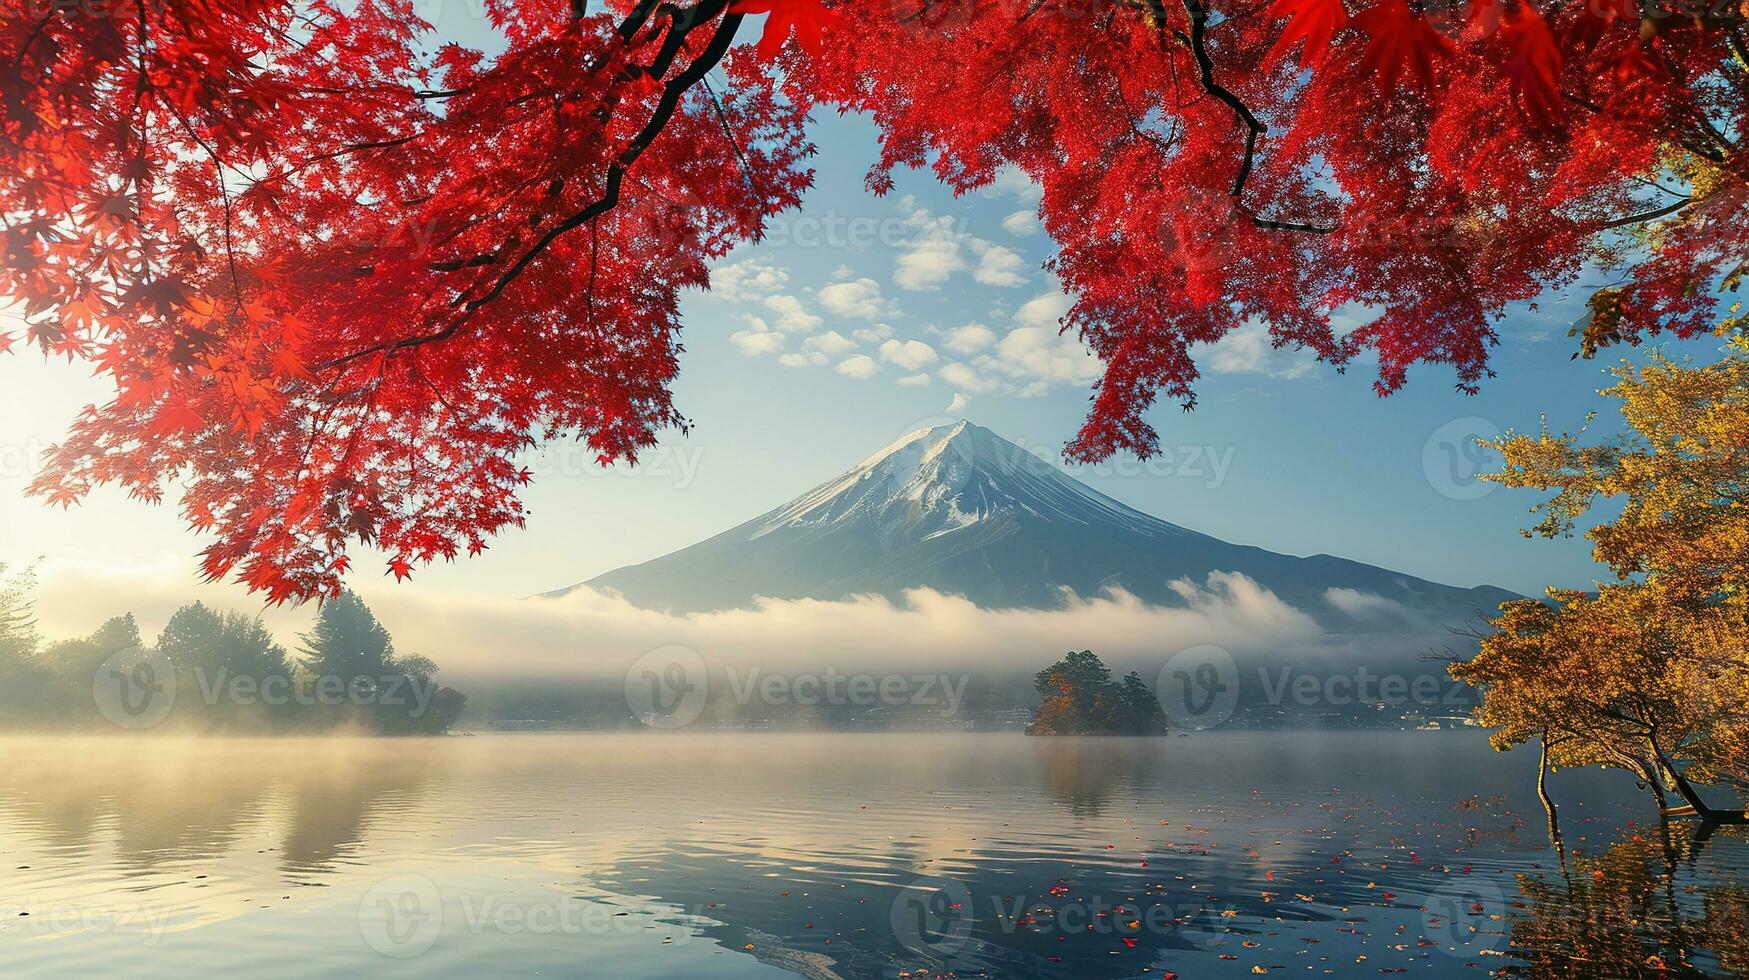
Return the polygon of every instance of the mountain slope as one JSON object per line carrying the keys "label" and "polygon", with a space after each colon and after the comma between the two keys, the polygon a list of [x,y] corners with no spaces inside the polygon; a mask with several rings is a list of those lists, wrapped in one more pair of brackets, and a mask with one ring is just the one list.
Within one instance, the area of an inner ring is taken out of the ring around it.
{"label": "mountain slope", "polygon": [[678,552],[589,579],[588,587],[617,590],[637,606],[685,612],[746,606],[757,596],[833,599],[866,592],[896,598],[905,589],[923,587],[965,596],[980,606],[1046,608],[1062,605],[1064,587],[1084,597],[1117,586],[1150,603],[1182,605],[1173,583],[1186,577],[1201,584],[1211,571],[1241,572],[1333,629],[1387,628],[1408,615],[1456,623],[1513,595],[1492,587],[1461,589],[1327,555],[1300,558],[1234,544],[1151,517],[1096,492],[1011,442],[963,421],[910,433],[837,478],[768,513]]}

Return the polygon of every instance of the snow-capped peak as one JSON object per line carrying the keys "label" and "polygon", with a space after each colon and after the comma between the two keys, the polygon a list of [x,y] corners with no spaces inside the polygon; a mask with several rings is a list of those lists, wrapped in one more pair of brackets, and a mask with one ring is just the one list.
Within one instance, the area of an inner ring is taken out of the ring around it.
{"label": "snow-capped peak", "polygon": [[1074,480],[1045,458],[963,419],[953,423],[920,429],[908,433],[841,475],[758,520],[750,537],[757,538],[781,529],[824,529],[862,522],[884,543],[899,539],[922,540],[948,534],[977,524],[1025,517],[1088,524],[1117,524],[1142,533],[1176,532],[1178,528],[1128,508]]}

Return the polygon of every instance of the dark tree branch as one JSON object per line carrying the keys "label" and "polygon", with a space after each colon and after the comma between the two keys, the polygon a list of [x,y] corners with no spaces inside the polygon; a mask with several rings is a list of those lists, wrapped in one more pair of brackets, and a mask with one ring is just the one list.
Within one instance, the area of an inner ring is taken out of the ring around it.
{"label": "dark tree branch", "polygon": [[[1280,221],[1261,217],[1242,202],[1245,185],[1254,168],[1257,140],[1267,131],[1267,127],[1241,98],[1216,79],[1213,60],[1207,48],[1206,33],[1210,12],[1203,0],[1184,0],[1184,8],[1190,20],[1189,37],[1179,35],[1190,49],[1197,64],[1203,90],[1227,106],[1245,128],[1244,154],[1230,191],[1236,208],[1260,229],[1325,234],[1335,231],[1335,227],[1299,222]],[[1151,0],[1162,31],[1164,27],[1164,9],[1157,0]]]}
{"label": "dark tree branch", "polygon": [[1236,207],[1251,220],[1254,226],[1264,231],[1290,231],[1321,235],[1333,233],[1337,226],[1329,226],[1300,222],[1293,222],[1264,218],[1254,213],[1244,203],[1237,203]]}
{"label": "dark tree branch", "polygon": [[[688,32],[722,14],[716,30],[700,55],[677,76],[667,82],[649,120],[609,167],[601,196],[550,228],[478,296],[458,303],[460,312],[447,326],[433,333],[376,344],[317,365],[317,371],[339,367],[370,355],[385,355],[447,340],[469,323],[473,314],[494,300],[560,236],[594,220],[617,206],[626,171],[640,158],[672,118],[686,92],[703,80],[726,54],[743,19],[741,14],[723,14],[730,0],[702,0],[697,6],[681,10],[676,7],[663,48],[650,70],[666,69],[681,47]],[[630,22],[644,23],[653,4],[642,4],[621,25],[622,36]]]}
{"label": "dark tree branch", "polygon": [[1246,128],[1244,156],[1230,192],[1235,199],[1242,195],[1245,183],[1253,169],[1257,138],[1266,132],[1267,128],[1238,96],[1219,82],[1215,77],[1213,61],[1206,47],[1206,33],[1209,10],[1202,0],[1186,0],[1185,9],[1190,19],[1190,30],[1188,44],[1198,65],[1202,87],[1209,94],[1228,106]]}
{"label": "dark tree branch", "polygon": [[1646,212],[1620,217],[1606,221],[1597,227],[1599,231],[1635,224],[1670,215],[1685,208],[1693,201],[1689,198],[1685,198],[1672,204]]}

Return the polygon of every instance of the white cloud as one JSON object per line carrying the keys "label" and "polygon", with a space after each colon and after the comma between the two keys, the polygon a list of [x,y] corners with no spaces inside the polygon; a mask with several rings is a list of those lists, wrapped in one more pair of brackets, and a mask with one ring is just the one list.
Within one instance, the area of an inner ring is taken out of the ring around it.
{"label": "white cloud", "polygon": [[1005,247],[959,230],[951,216],[937,217],[916,204],[915,198],[907,197],[899,205],[906,213],[905,221],[918,231],[899,255],[894,280],[902,288],[910,290],[936,290],[955,274],[968,268],[967,251],[979,260],[972,276],[981,284],[1000,287],[1014,287],[1026,284],[1025,263],[1021,256]]}
{"label": "white cloud", "polygon": [[1333,587],[1326,590],[1325,597],[1328,602],[1342,612],[1359,619],[1396,619],[1413,620],[1417,618],[1415,612],[1398,602],[1377,594],[1354,589]]}
{"label": "white cloud", "polygon": [[777,360],[783,367],[801,368],[813,366],[822,366],[828,362],[827,356],[816,351],[804,354],[798,353],[784,354]]}
{"label": "white cloud", "polygon": [[803,342],[804,349],[815,350],[827,355],[834,355],[854,349],[858,344],[835,331],[828,332],[809,338]]}
{"label": "white cloud", "polygon": [[967,406],[969,401],[963,393],[956,392],[944,410],[944,414],[953,415],[963,411]]}
{"label": "white cloud", "polygon": [[995,333],[988,327],[980,323],[972,323],[952,329],[947,332],[945,344],[952,351],[962,354],[973,354],[994,344],[997,339]]}
{"label": "white cloud", "polygon": [[1010,214],[1002,220],[1001,225],[1006,232],[1017,237],[1027,236],[1036,233],[1040,228],[1036,213],[1032,210],[1020,210]]}
{"label": "white cloud", "polygon": [[866,355],[853,355],[838,363],[834,369],[839,373],[858,380],[866,380],[879,372],[880,368],[878,363],[872,358]]}
{"label": "white cloud", "polygon": [[1070,297],[1055,291],[1038,295],[1021,306],[1012,316],[1016,326],[998,341],[994,332],[981,324],[969,324],[948,332],[946,342],[949,349],[962,354],[977,354],[968,361],[951,363],[938,370],[938,376],[957,389],[974,393],[1000,391],[1024,397],[1036,397],[1061,384],[1085,384],[1099,378],[1104,367],[1076,336],[1062,334],[1058,321],[1071,305]]}
{"label": "white cloud", "polygon": [[998,170],[993,181],[985,190],[986,196],[992,196],[1005,194],[1013,196],[1019,203],[1036,206],[1043,196],[1043,189],[1020,169],[1010,165]]}
{"label": "white cloud", "polygon": [[896,380],[896,384],[906,387],[919,387],[928,385],[931,379],[929,375],[925,373],[920,373],[902,377]]}
{"label": "white cloud", "polygon": [[1001,287],[1017,287],[1029,281],[1023,273],[1026,264],[1018,254],[1005,247],[975,237],[969,241],[973,252],[981,258],[973,278],[983,284]]}
{"label": "white cloud", "polygon": [[1203,361],[1213,372],[1227,374],[1257,374],[1280,379],[1292,379],[1310,376],[1316,371],[1315,358],[1301,351],[1274,349],[1266,326],[1260,321],[1253,320],[1243,324],[1209,347]]}
{"label": "white cloud", "polygon": [[919,371],[938,360],[937,352],[929,345],[920,341],[913,340],[907,341],[889,340],[880,345],[881,358],[908,371]]}
{"label": "white cloud", "polygon": [[869,327],[852,330],[852,337],[861,343],[877,343],[892,336],[893,332],[892,327],[885,323],[878,323]]}
{"label": "white cloud", "polygon": [[1102,365],[1077,338],[1059,333],[1055,327],[1026,326],[1013,329],[1001,340],[993,354],[981,356],[975,361],[980,368],[997,372],[1026,383],[1019,393],[1026,397],[1036,396],[1054,384],[1063,383],[1083,384],[1097,379],[1102,373]]}
{"label": "white cloud", "polygon": [[1072,307],[1072,301],[1069,296],[1059,291],[1042,294],[1023,304],[1014,314],[1014,321],[1021,326],[1046,327],[1055,330],[1059,325],[1061,318]]}
{"label": "white cloud", "polygon": [[905,210],[907,223],[917,229],[917,233],[898,255],[894,282],[902,288],[909,290],[936,290],[954,274],[966,268],[954,222],[951,216],[935,217],[927,210],[916,205],[915,199],[908,196],[901,201],[900,207]]}
{"label": "white cloud", "polygon": [[986,392],[995,390],[998,386],[998,382],[984,376],[966,363],[954,362],[943,366],[937,373],[942,380],[955,387],[975,392]]}
{"label": "white cloud", "polygon": [[743,330],[732,334],[729,339],[745,356],[757,356],[777,353],[785,347],[786,337],[780,333]]}
{"label": "white cloud", "polygon": [[822,325],[823,321],[818,317],[807,312],[799,299],[794,296],[785,294],[770,295],[764,299],[764,305],[776,315],[775,329],[786,332],[810,332]]}
{"label": "white cloud", "polygon": [[828,311],[844,316],[853,316],[871,320],[896,314],[893,304],[883,297],[880,285],[872,279],[862,278],[856,280],[831,284],[821,289],[817,295],[821,303]]}
{"label": "white cloud", "polygon": [[754,300],[782,289],[789,281],[788,273],[767,260],[754,258],[717,266],[711,270],[711,292],[718,297],[731,301]]}

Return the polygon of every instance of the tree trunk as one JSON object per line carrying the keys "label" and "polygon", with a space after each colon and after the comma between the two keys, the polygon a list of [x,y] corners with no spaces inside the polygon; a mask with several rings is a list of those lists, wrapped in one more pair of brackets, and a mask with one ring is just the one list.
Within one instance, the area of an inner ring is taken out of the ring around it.
{"label": "tree trunk", "polygon": [[1658,767],[1667,778],[1672,788],[1683,800],[1686,805],[1678,808],[1664,807],[1663,811],[1666,816],[1696,816],[1708,823],[1749,823],[1749,813],[1717,810],[1709,806],[1653,739],[1649,740],[1655,753]]}
{"label": "tree trunk", "polygon": [[1642,780],[1655,795],[1661,817],[1669,815],[1669,799],[1658,773],[1653,763],[1645,759],[1638,759],[1637,764]]}
{"label": "tree trunk", "polygon": [[1556,806],[1547,789],[1546,782],[1548,771],[1548,737],[1546,731],[1541,741],[1541,750],[1537,783],[1537,790],[1546,813],[1551,842],[1558,850],[1562,850],[1562,840],[1559,828]]}

